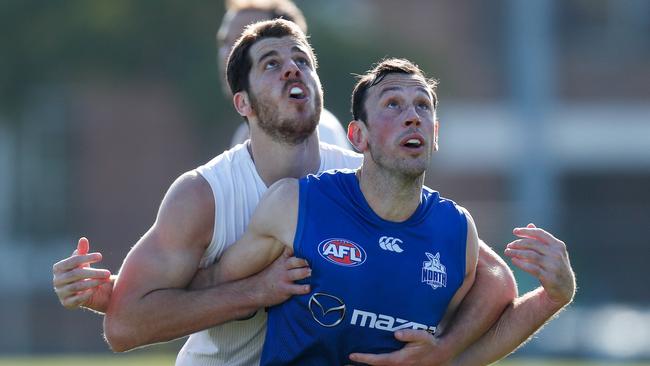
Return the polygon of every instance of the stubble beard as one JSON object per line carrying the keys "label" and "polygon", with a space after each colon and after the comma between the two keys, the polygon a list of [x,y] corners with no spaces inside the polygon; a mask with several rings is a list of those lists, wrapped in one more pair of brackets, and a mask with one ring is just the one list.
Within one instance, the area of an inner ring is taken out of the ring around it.
{"label": "stubble beard", "polygon": [[[276,142],[294,146],[303,142],[313,134],[319,122],[322,109],[322,92],[317,95],[314,112],[304,120],[299,118],[295,118],[281,119],[278,106],[273,101],[267,100],[263,97],[257,97],[253,93],[249,93],[252,108],[256,111],[258,118],[258,124],[261,130]],[[301,114],[304,108],[309,108],[305,105],[297,105],[298,113]]]}
{"label": "stubble beard", "polygon": [[406,181],[410,181],[421,178],[425,173],[427,164],[424,162],[420,162],[408,161],[408,159],[403,159],[391,158],[384,153],[384,152],[374,148],[374,145],[369,143],[368,146],[370,155],[376,166],[396,176],[399,180]]}

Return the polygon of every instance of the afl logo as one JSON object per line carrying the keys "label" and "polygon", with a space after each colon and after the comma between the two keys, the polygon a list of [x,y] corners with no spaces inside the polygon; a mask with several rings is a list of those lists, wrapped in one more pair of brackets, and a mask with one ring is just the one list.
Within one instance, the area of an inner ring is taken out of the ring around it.
{"label": "afl logo", "polygon": [[364,263],[366,259],[366,252],[361,246],[351,241],[344,239],[326,239],[319,244],[318,249],[319,253],[323,258],[332,263],[343,266],[351,267],[360,265]]}

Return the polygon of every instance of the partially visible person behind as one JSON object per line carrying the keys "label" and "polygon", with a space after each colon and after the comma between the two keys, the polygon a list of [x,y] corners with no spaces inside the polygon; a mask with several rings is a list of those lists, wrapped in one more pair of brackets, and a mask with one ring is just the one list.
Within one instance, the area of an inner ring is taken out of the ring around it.
{"label": "partially visible person behind", "polygon": [[[217,34],[218,57],[220,73],[224,95],[231,97],[232,95],[225,79],[226,66],[228,57],[235,42],[240,36],[246,26],[255,22],[280,18],[293,22],[299,26],[303,32],[307,35],[307,24],[304,16],[300,9],[290,0],[226,0],[226,13]],[[339,120],[327,109],[323,107],[317,131],[320,141],[344,148],[350,148],[344,129]],[[231,140],[231,147],[244,142],[250,135],[248,123],[240,123]]]}

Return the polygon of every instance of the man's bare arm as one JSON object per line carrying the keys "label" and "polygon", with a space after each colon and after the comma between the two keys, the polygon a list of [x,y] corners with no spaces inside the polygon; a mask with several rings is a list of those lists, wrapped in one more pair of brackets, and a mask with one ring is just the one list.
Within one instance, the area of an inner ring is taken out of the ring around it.
{"label": "man's bare arm", "polygon": [[523,270],[537,277],[541,283],[540,287],[514,300],[508,307],[496,324],[492,326],[489,332],[468,348],[454,360],[453,365],[484,365],[497,361],[512,352],[527,340],[551,318],[572,301],[575,291],[575,277],[572,270],[565,244],[547,232],[531,224],[526,228],[519,228],[514,230],[515,235],[521,238],[510,243],[507,247],[505,254],[512,258],[514,264]]}
{"label": "man's bare arm", "polygon": [[298,180],[291,178],[285,178],[273,184],[262,197],[253,215],[245,232],[240,239],[226,250],[218,262],[213,283],[217,284],[248,277],[261,271],[282,254],[286,250],[291,254],[293,250],[293,241],[296,228],[298,209]]}
{"label": "man's bare arm", "polygon": [[449,321],[436,338],[436,353],[440,356],[438,364],[443,364],[442,360],[449,360],[461,352],[485,334],[501,315],[506,308],[517,297],[517,289],[513,274],[507,265],[491,248],[481,241],[477,273],[473,286],[459,307],[455,316]]}
{"label": "man's bare arm", "polygon": [[[290,294],[269,298],[262,288],[269,282],[277,282],[279,278],[270,278],[283,275],[286,267],[278,268],[275,264],[270,269],[250,278],[200,290],[191,290],[187,288],[197,269],[201,257],[211,238],[215,211],[211,189],[205,180],[197,173],[187,173],[179,178],[172,186],[163,199],[156,221],[152,227],[132,249],[126,259],[116,281],[104,322],[104,328],[107,340],[115,351],[126,351],[143,345],[170,340],[232,320],[246,316],[260,308],[285,300]],[[299,288],[283,288],[296,293]]]}

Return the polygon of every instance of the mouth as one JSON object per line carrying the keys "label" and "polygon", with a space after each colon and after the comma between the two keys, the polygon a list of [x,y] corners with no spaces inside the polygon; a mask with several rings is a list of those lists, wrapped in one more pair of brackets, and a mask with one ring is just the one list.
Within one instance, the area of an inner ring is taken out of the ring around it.
{"label": "mouth", "polygon": [[404,147],[411,150],[418,150],[424,147],[425,143],[424,139],[421,135],[417,134],[411,134],[403,138],[400,142],[400,146]]}
{"label": "mouth", "polygon": [[304,100],[308,97],[308,93],[307,89],[304,84],[303,84],[299,82],[297,82],[289,84],[288,89],[288,97],[293,100],[299,101]]}

